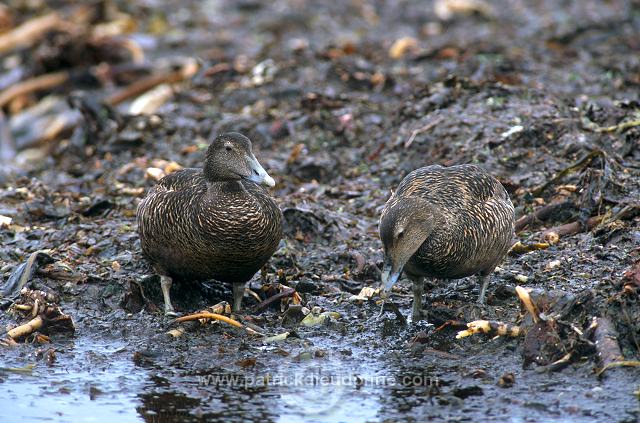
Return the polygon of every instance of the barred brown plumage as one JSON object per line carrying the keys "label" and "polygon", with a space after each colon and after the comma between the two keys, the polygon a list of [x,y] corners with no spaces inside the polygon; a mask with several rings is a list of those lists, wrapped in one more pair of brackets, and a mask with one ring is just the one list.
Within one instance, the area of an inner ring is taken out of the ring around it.
{"label": "barred brown plumage", "polygon": [[403,271],[412,282],[414,295],[413,312],[414,319],[420,319],[422,315],[421,305],[424,277],[444,279],[456,279],[478,274],[481,284],[478,302],[483,303],[489,275],[503,258],[511,246],[514,235],[514,207],[506,191],[499,181],[477,166],[468,164],[448,167],[434,165],[415,170],[407,175],[387,202],[382,212],[379,229],[385,255],[384,268],[382,277],[385,290],[389,290],[399,278]]}
{"label": "barred brown plumage", "polygon": [[258,162],[253,154],[250,140],[239,133],[227,133],[216,137],[208,148],[203,169],[184,169],[163,177],[139,205],[137,211],[138,230],[144,255],[149,259],[161,279],[166,314],[174,314],[169,293],[173,278],[191,281],[213,279],[233,284],[235,312],[240,309],[245,284],[268,260],[276,250],[282,237],[282,214],[278,206],[264,189],[257,184],[262,183],[273,186],[274,182]]}

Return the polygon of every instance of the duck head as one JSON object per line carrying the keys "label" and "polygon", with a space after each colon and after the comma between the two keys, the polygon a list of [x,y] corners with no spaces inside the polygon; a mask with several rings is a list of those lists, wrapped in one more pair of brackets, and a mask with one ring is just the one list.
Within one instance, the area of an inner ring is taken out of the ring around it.
{"label": "duck head", "polygon": [[244,179],[260,184],[264,184],[272,188],[275,184],[275,181],[264,169],[253,154],[251,141],[245,136],[239,133],[231,132],[218,135],[210,145],[205,156],[204,173],[206,179],[211,182],[240,180]]}
{"label": "duck head", "polygon": [[433,206],[418,198],[410,197],[399,199],[392,198],[386,206],[381,218],[379,227],[380,237],[383,243],[384,253],[384,262],[382,274],[383,290],[388,292],[398,280],[405,265],[416,252],[435,228],[436,220]]}

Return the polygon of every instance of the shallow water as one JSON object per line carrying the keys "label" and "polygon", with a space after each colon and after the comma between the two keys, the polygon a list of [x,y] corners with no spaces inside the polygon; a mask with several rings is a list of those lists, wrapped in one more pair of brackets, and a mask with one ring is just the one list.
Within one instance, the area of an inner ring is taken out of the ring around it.
{"label": "shallow water", "polygon": [[[0,421],[10,421],[17,416],[26,421],[62,421],[85,422],[108,421],[139,421],[135,407],[138,402],[136,393],[145,387],[146,372],[133,364],[121,343],[93,340],[88,344],[84,343],[72,343],[59,347],[65,352],[57,354],[65,358],[51,366],[41,363],[36,364],[31,373],[3,372],[0,377],[0,405]],[[2,367],[24,366],[24,364],[12,363],[3,363]],[[32,356],[25,360],[31,362]]]}
{"label": "shallow water", "polygon": [[[146,421],[161,422],[210,420],[253,417],[269,421],[298,421],[302,418],[309,422],[339,421],[370,421],[375,419],[380,406],[379,397],[385,385],[394,379],[385,374],[379,363],[368,362],[358,365],[329,357],[323,360],[321,365],[314,361],[294,363],[279,368],[275,371],[249,371],[241,373],[218,371],[202,375],[183,374],[169,370],[134,363],[131,351],[120,341],[109,342],[93,340],[88,343],[73,342],[56,346],[59,350],[55,363],[49,366],[41,361],[36,363],[32,371],[3,370],[0,374],[0,421],[11,421],[17,414],[26,421],[94,422],[101,421]],[[31,356],[25,360],[15,357],[2,363],[2,368],[20,368],[33,361]]]}
{"label": "shallow water", "polygon": [[[153,352],[140,353],[130,347],[134,342],[96,340],[74,341],[53,345],[58,351],[52,366],[32,356],[28,345],[11,349],[1,364],[3,368],[36,364],[32,372],[3,371],[0,375],[0,421],[14,421],[16,415],[25,421],[93,422],[101,421],[150,422],[244,421],[249,420],[287,422],[301,421],[320,422],[376,421],[406,417],[451,419],[492,418],[501,421],[547,421],[567,418],[591,421],[607,419],[633,422],[640,412],[640,403],[633,393],[639,386],[633,370],[615,369],[609,378],[598,380],[580,365],[556,374],[541,374],[531,370],[523,372],[517,353],[504,353],[502,341],[487,342],[485,347],[471,349],[467,356],[436,357],[423,354],[415,358],[404,341],[412,336],[406,330],[385,337],[385,344],[358,345],[348,337],[337,336],[330,331],[316,334],[312,331],[302,338],[275,345],[248,344],[233,355],[259,357],[254,367],[245,369],[207,357],[212,347],[166,345]],[[517,374],[515,386],[506,389],[497,386],[497,378],[506,372]],[[211,333],[194,334],[193,341],[206,343]],[[471,376],[474,369],[486,369],[482,377]],[[284,350],[291,351],[290,355],[282,356]]]}

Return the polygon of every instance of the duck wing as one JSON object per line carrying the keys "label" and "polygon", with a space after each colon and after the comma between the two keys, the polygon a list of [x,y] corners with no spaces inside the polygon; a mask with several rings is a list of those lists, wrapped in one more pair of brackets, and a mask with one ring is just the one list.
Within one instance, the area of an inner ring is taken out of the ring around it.
{"label": "duck wing", "polygon": [[409,196],[416,196],[435,204],[441,204],[450,208],[463,208],[470,203],[485,203],[493,199],[507,200],[508,196],[501,184],[493,177],[477,166],[467,164],[449,167],[435,165],[419,168],[408,174],[400,184],[395,194],[396,197]]}
{"label": "duck wing", "polygon": [[185,168],[169,174],[163,177],[152,190],[155,191],[179,191],[187,189],[191,190],[192,189],[201,187],[206,191],[206,182],[202,170],[193,168]]}

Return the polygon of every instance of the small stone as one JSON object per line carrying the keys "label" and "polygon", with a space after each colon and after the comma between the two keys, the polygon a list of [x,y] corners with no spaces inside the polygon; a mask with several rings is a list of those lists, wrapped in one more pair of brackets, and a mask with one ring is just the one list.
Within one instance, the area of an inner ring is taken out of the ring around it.
{"label": "small stone", "polygon": [[525,283],[528,281],[528,277],[524,275],[520,274],[518,274],[514,276],[514,278],[517,282],[521,283]]}

